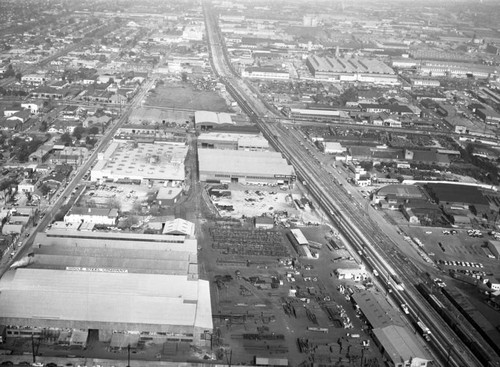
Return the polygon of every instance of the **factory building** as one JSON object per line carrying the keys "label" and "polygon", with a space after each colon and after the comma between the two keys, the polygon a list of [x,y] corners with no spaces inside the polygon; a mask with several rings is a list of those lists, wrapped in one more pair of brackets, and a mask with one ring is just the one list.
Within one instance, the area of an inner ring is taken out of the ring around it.
{"label": "factory building", "polygon": [[393,69],[377,59],[361,58],[347,58],[339,56],[330,57],[310,56],[306,59],[306,64],[313,76],[317,79],[326,79],[330,81],[355,81],[378,84],[388,84],[392,85],[399,84],[398,78]]}
{"label": "factory building", "polygon": [[398,367],[425,367],[432,361],[428,356],[427,358],[428,353],[420,347],[412,334],[405,327],[394,325],[393,325],[372,329],[375,342],[382,352],[386,360],[387,365]]}
{"label": "factory building", "polygon": [[467,63],[433,60],[427,60],[422,62],[420,69],[420,73],[425,75],[459,77],[465,77],[470,74],[476,78],[488,78],[496,73],[497,69],[492,66]]}
{"label": "factory building", "polygon": [[163,143],[155,143],[113,142],[104,153],[99,154],[98,161],[91,171],[91,180],[101,182],[115,182],[149,184],[154,182],[163,183],[169,183],[173,186],[177,186],[184,182],[185,176],[185,168],[184,163],[188,150],[187,146],[167,142]]}
{"label": "factory building", "polygon": [[200,134],[197,140],[198,148],[215,149],[237,150],[260,151],[265,151],[269,150],[269,143],[262,135],[258,134],[229,133],[219,132],[209,132]]}
{"label": "factory building", "polygon": [[220,126],[233,126],[235,122],[233,122],[230,114],[224,113],[220,113],[208,111],[195,111],[195,124],[197,129],[204,131],[208,131]]}
{"label": "factory building", "polygon": [[242,71],[242,78],[259,79],[269,79],[282,80],[286,80],[290,79],[290,75],[288,71],[284,70],[279,70],[274,68],[266,67],[248,67]]}
{"label": "factory building", "polygon": [[185,342],[205,347],[205,335],[213,330],[209,282],[198,279],[197,250],[196,240],[178,235],[161,235],[82,231],[58,229],[44,233],[39,233],[36,238],[32,256],[20,260],[0,280],[0,325],[8,325],[7,336],[26,336],[45,334],[61,338],[69,331],[77,335],[82,345],[88,337],[98,337],[99,341],[108,342],[113,346],[128,346],[135,347],[148,339],[160,343],[167,341]]}
{"label": "factory building", "polygon": [[233,183],[250,183],[273,184],[290,184],[295,180],[296,176],[293,168],[278,152],[262,151],[249,151],[239,150],[233,151],[229,155],[226,150],[210,149],[199,149],[198,153],[200,181],[208,182]]}

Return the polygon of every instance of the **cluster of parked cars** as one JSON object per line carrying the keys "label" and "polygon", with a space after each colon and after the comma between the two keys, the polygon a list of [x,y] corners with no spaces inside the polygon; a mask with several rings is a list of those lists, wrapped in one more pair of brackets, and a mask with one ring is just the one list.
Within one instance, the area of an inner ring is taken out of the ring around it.
{"label": "cluster of parked cars", "polygon": [[477,279],[482,280],[487,276],[487,273],[483,271],[463,269],[452,269],[454,270],[450,270],[450,272],[454,272],[463,274]]}
{"label": "cluster of parked cars", "polygon": [[467,232],[470,237],[482,238],[483,237],[483,233],[479,230],[473,229],[471,229],[467,231]]}
{"label": "cluster of parked cars", "polygon": [[472,267],[479,268],[484,268],[484,265],[481,263],[477,263],[461,261],[447,260],[438,260],[438,263],[443,265],[452,266]]}

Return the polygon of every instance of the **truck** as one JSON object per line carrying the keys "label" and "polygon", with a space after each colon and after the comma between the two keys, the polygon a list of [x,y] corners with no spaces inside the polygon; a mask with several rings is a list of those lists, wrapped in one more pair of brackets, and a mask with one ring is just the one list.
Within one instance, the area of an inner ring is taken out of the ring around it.
{"label": "truck", "polygon": [[420,320],[418,320],[416,324],[418,330],[423,337],[426,341],[430,341],[430,337],[431,333],[430,329]]}

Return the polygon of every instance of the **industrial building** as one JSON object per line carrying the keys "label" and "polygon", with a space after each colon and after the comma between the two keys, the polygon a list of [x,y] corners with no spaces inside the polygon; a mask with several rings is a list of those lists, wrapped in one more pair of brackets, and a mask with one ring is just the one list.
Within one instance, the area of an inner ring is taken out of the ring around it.
{"label": "industrial building", "polygon": [[393,366],[422,367],[426,367],[432,360],[428,357],[428,353],[420,347],[412,334],[405,327],[394,325],[390,325],[380,328],[376,328],[372,330],[375,342],[382,351],[387,361],[387,365]]}
{"label": "industrial building", "polygon": [[210,130],[217,126],[226,125],[234,125],[230,114],[226,113],[220,113],[208,111],[195,111],[195,124],[197,129],[204,130]]}
{"label": "industrial building", "polygon": [[76,207],[74,207],[64,216],[64,222],[69,223],[82,223],[82,222],[95,224],[100,225],[115,226],[118,218],[118,210],[115,208],[110,209],[106,208]]}
{"label": "industrial building", "polygon": [[269,79],[282,80],[286,80],[290,79],[290,75],[288,71],[284,70],[279,70],[274,68],[266,67],[248,67],[242,71],[242,78],[261,79]]}
{"label": "industrial building", "polygon": [[173,143],[156,143],[112,142],[103,154],[99,154],[98,161],[91,171],[91,180],[101,182],[129,182],[145,184],[150,184],[154,182],[164,183],[168,183],[172,186],[177,186],[183,182],[185,178],[185,169],[184,162],[189,148],[185,145],[181,145]]}
{"label": "industrial building", "polygon": [[213,331],[209,282],[198,278],[197,251],[196,240],[185,236],[120,233],[110,232],[105,233],[58,229],[37,234],[32,256],[20,260],[0,279],[0,325],[8,325],[6,337],[49,333],[53,336],[59,337],[70,330],[85,334],[78,337],[84,340],[91,334],[101,341],[110,342],[112,346],[137,346],[145,338],[157,342],[174,341],[191,343],[201,346],[205,346],[205,335]]}
{"label": "industrial building", "polygon": [[206,182],[233,183],[250,183],[273,184],[290,184],[295,180],[296,176],[293,168],[278,152],[262,151],[249,151],[239,150],[233,151],[229,155],[226,150],[208,149],[199,149],[198,153],[200,181]]}
{"label": "industrial building", "polygon": [[484,65],[468,63],[434,60],[426,60],[421,63],[420,72],[425,75],[459,77],[464,77],[468,75],[472,75],[476,78],[487,78],[496,73],[496,68],[493,66]]}
{"label": "industrial building", "polygon": [[400,84],[398,78],[393,69],[377,59],[361,58],[354,58],[356,57],[347,58],[339,56],[330,57],[310,56],[306,59],[306,64],[313,76],[318,79],[326,79],[332,81],[356,81],[379,84]]}
{"label": "industrial building", "polygon": [[237,150],[260,151],[265,151],[269,150],[269,142],[260,134],[231,133],[217,132],[209,132],[207,133],[201,133],[197,140],[198,148],[217,149]]}

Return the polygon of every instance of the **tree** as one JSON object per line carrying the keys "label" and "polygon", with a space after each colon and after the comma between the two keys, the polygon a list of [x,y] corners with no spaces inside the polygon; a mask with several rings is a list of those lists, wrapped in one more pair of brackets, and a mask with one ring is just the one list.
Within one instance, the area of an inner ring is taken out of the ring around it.
{"label": "tree", "polygon": [[116,198],[109,198],[107,201],[107,208],[113,209],[117,209],[119,212],[121,209],[121,202]]}
{"label": "tree", "polygon": [[186,72],[182,72],[181,75],[182,82],[187,82],[188,80],[188,76]]}
{"label": "tree", "polygon": [[94,147],[97,141],[96,139],[89,136],[87,136],[85,140],[85,144],[88,146]]}
{"label": "tree", "polygon": [[358,101],[358,92],[356,88],[352,87],[351,87],[347,89],[339,96],[340,103],[343,105],[344,105],[348,102],[354,102]]}
{"label": "tree", "polygon": [[43,196],[47,195],[51,189],[50,188],[50,187],[45,184],[44,184],[40,187],[40,191]]}
{"label": "tree", "polygon": [[46,120],[43,120],[40,125],[39,131],[44,132],[48,130],[48,124]]}
{"label": "tree", "polygon": [[66,132],[60,136],[62,137],[60,138],[61,142],[63,142],[65,146],[71,146],[73,143],[73,141],[69,133],[67,132]]}
{"label": "tree", "polygon": [[74,130],[72,135],[78,140],[80,140],[82,138],[82,134],[86,131],[85,130],[82,126],[78,125],[80,126],[76,126]]}
{"label": "tree", "polygon": [[4,73],[5,74],[3,74],[5,78],[11,77],[15,76],[15,72],[13,68],[12,64],[9,64],[8,68],[7,69]]}
{"label": "tree", "polygon": [[88,129],[88,134],[93,135],[97,135],[99,132],[99,128],[97,126],[93,126]]}
{"label": "tree", "polygon": [[15,78],[19,81],[21,81],[22,77],[22,75],[19,71],[15,76]]}

